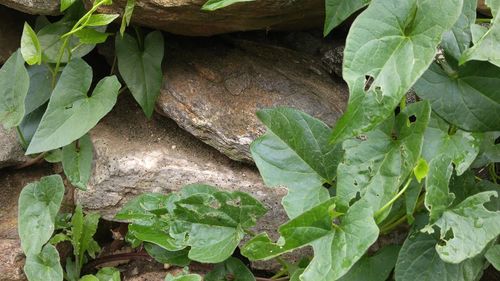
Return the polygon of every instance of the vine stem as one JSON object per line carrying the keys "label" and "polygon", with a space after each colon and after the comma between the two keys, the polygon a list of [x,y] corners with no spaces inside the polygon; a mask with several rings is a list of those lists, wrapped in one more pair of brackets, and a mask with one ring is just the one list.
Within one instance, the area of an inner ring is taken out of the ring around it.
{"label": "vine stem", "polygon": [[27,148],[28,144],[20,128],[20,126],[16,126],[16,130],[21,141],[22,145],[25,149]]}
{"label": "vine stem", "polygon": [[412,180],[412,177],[410,177],[407,181],[402,189],[388,202],[381,208],[377,211],[375,212],[374,216],[376,220],[377,221],[378,221],[378,217],[396,201],[405,192],[408,188]]}

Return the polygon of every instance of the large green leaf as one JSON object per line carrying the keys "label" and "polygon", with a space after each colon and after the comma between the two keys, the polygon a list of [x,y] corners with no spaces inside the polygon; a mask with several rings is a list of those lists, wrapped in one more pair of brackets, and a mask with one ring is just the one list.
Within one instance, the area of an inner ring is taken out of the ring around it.
{"label": "large green leaf", "polygon": [[82,190],[87,190],[87,184],[90,178],[92,166],[93,152],[93,147],[92,142],[89,135],[87,134],[78,140],[66,146],[62,150],[62,163],[65,174],[70,181],[72,185]]}
{"label": "large green leaf", "polygon": [[256,0],[209,0],[202,6],[202,10],[213,11],[223,8],[236,3],[245,2],[249,2],[254,1]]}
{"label": "large green leaf", "polygon": [[425,131],[430,117],[430,105],[425,101],[412,104],[408,106],[394,118],[390,118],[376,129],[366,134],[366,138],[348,140],[344,142],[343,147],[345,151],[345,156],[342,162],[338,167],[337,198],[339,207],[344,210],[348,207],[351,201],[359,195],[367,199],[374,213],[394,197],[400,187],[408,178],[417,164],[420,157]]}
{"label": "large green leaf", "polygon": [[340,120],[336,124],[332,137],[332,141],[339,141],[362,133],[370,130],[382,122],[391,114],[406,93],[432,62],[443,33],[452,27],[458,18],[462,9],[462,0],[445,0],[441,1],[421,0],[374,0],[369,6],[354,22],[347,38],[344,54],[343,76],[349,86],[350,92],[350,98],[347,110]]}
{"label": "large green leaf", "polygon": [[325,0],[326,13],[324,27],[324,36],[327,36],[334,28],[340,24],[350,16],[354,13],[367,5],[372,0]]}
{"label": "large green leaf", "polygon": [[154,258],[158,262],[164,264],[169,264],[183,267],[190,265],[190,260],[188,256],[189,249],[187,248],[177,251],[169,251],[161,247],[156,244],[144,242],[144,248],[150,256]]}
{"label": "large green leaf", "polygon": [[37,281],[41,280],[48,281],[63,281],[63,271],[60,263],[59,254],[54,246],[50,244],[46,244],[43,248],[40,253],[35,254],[27,256],[26,261],[24,268],[24,272],[29,281]]}
{"label": "large green leaf", "polygon": [[386,281],[395,266],[400,248],[400,246],[392,245],[384,247],[380,250],[374,255],[370,257],[366,256],[361,259],[350,269],[348,273],[339,279],[339,281]]}
{"label": "large green leaf", "polygon": [[472,61],[458,67],[453,59],[448,59],[447,70],[443,69],[439,64],[433,63],[430,67],[414,86],[416,93],[421,97],[430,101],[432,105],[432,109],[441,117],[450,123],[468,131],[496,131],[500,130],[500,97],[497,93],[500,86],[500,68],[485,62]]}
{"label": "large green leaf", "polygon": [[164,51],[164,41],[161,32],[157,31],[147,34],[142,47],[135,38],[125,33],[123,37],[116,35],[116,53],[118,61],[118,69],[127,86],[136,100],[142,108],[147,117],[151,117],[154,109],[156,100],[159,94],[163,79],[161,64],[163,59]]}
{"label": "large green leaf", "polygon": [[373,212],[365,200],[360,200],[350,207],[345,216],[340,218],[341,222],[336,226],[331,215],[337,199],[332,198],[307,211],[283,225],[279,228],[280,238],[276,244],[271,241],[267,234],[261,234],[253,238],[243,247],[242,254],[252,260],[269,259],[307,245],[312,245],[315,252],[315,256],[302,275],[302,280],[328,281],[336,280],[345,274],[363,255],[369,247],[377,240],[379,231],[373,217]]}
{"label": "large green leaf", "polygon": [[256,280],[252,273],[245,265],[242,261],[236,258],[231,257],[222,263],[216,265],[213,270],[206,274],[204,280],[207,281],[224,281],[228,280],[239,281],[254,281]]}
{"label": "large green leaf", "polygon": [[417,232],[408,237],[400,251],[395,271],[395,279],[399,281],[433,281],[437,280],[470,281],[476,281],[481,276],[484,264],[484,259],[480,257],[466,260],[458,264],[445,263],[438,255],[435,249],[435,245],[439,242],[433,236]]}
{"label": "large green leaf", "polygon": [[51,71],[47,65],[35,65],[33,66],[29,66],[27,70],[29,75],[29,89],[26,97],[24,102],[25,104],[25,115],[27,115],[34,111],[46,103],[49,99],[52,92],[52,84],[51,86],[52,76]]}
{"label": "large green leaf", "polygon": [[29,65],[40,64],[42,60],[42,52],[39,40],[35,32],[28,23],[25,22],[21,39],[21,53],[24,59]]}
{"label": "large green leaf", "polygon": [[3,123],[4,127],[7,128],[18,126],[21,122],[25,114],[25,98],[28,92],[30,82],[28,73],[24,65],[24,60],[20,51],[15,51],[0,69],[0,123]]}
{"label": "large green leaf", "polygon": [[81,59],[77,58],[71,61],[65,68],[53,92],[46,111],[34,136],[27,150],[27,154],[31,154],[46,151],[65,146],[80,138],[96,125],[98,121],[110,111],[116,102],[120,84],[115,76],[107,77],[98,82],[90,98],[87,94],[92,82],[92,70],[90,66]]}
{"label": "large green leaf", "polygon": [[488,61],[497,66],[500,67],[500,0],[485,0],[486,4],[490,7],[493,15],[493,18],[491,22],[491,26],[474,45],[464,53],[460,59],[461,64],[467,61],[472,60]]}
{"label": "large green leaf", "polygon": [[444,33],[443,36],[441,45],[446,53],[452,56],[457,60],[458,60],[464,51],[469,48],[472,40],[471,25],[474,24],[476,17],[476,12],[477,0],[464,0],[463,3],[462,13],[452,28]]}
{"label": "large green leaf", "polygon": [[328,140],[331,130],[328,126],[319,120],[297,110],[286,108],[260,110],[257,114],[258,118],[268,127],[268,132],[253,142],[250,149],[254,160],[267,186],[286,186],[288,190],[288,195],[284,197],[282,203],[289,217],[293,218],[310,208],[329,198],[328,190],[323,187],[323,183],[331,183],[336,175],[336,168],[342,155],[340,146],[329,145]]}
{"label": "large green leaf", "polygon": [[444,212],[441,218],[431,225],[425,228],[427,232],[433,232],[432,226],[438,226],[441,234],[440,237],[443,243],[436,245],[436,249],[441,259],[446,262],[453,263],[459,263],[467,259],[472,258],[481,253],[488,244],[500,234],[500,211],[491,211],[485,208],[484,204],[490,201],[490,197],[498,197],[498,191],[485,191],[469,197],[454,207]]}
{"label": "large green leaf", "polygon": [[33,182],[24,187],[19,197],[18,212],[18,230],[21,241],[21,247],[27,256],[37,255],[41,250],[43,245],[49,240],[53,233],[56,215],[60,207],[64,193],[64,184],[59,174],[41,178],[40,181]]}

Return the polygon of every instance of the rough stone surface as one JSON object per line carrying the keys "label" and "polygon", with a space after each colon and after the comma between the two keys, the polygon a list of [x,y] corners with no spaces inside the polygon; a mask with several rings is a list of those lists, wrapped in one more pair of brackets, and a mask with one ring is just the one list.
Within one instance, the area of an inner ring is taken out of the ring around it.
{"label": "rough stone surface", "polygon": [[157,112],[175,120],[181,127],[234,160],[252,162],[249,147],[251,142],[266,130],[254,114],[260,109],[282,106],[298,108],[330,124],[334,123],[342,114],[348,99],[348,89],[340,79],[333,80],[323,67],[319,60],[311,56],[282,47],[244,40],[215,38],[203,40],[177,40],[167,45],[165,64],[165,83],[157,103]]}
{"label": "rough stone surface", "polygon": [[18,12],[3,6],[0,6],[0,65],[4,63],[10,56],[14,52],[19,48],[20,44],[20,40],[22,32],[24,19],[19,12]]}
{"label": "rough stone surface", "polygon": [[[192,36],[207,36],[238,31],[261,30],[286,30],[305,29],[322,26],[324,17],[324,0],[297,1],[283,0],[262,0],[238,3],[216,11],[210,12],[201,10],[202,5],[208,0],[136,0],[136,5],[132,19],[135,23],[170,32],[176,34]],[[122,13],[127,0],[115,0],[111,6],[103,6],[101,11],[108,13]]]}
{"label": "rough stone surface", "polygon": [[17,135],[14,129],[7,130],[0,126],[0,169],[6,167],[19,164],[30,159],[24,155],[24,152],[18,140]]}
{"label": "rough stone surface", "polygon": [[60,0],[0,0],[0,4],[4,5],[17,10],[21,11],[25,13],[37,15],[55,15],[59,14],[59,6]]}
{"label": "rough stone surface", "polygon": [[24,265],[24,257],[23,253],[21,249],[19,240],[15,239],[0,239],[0,281],[22,281],[26,280],[22,269]]}

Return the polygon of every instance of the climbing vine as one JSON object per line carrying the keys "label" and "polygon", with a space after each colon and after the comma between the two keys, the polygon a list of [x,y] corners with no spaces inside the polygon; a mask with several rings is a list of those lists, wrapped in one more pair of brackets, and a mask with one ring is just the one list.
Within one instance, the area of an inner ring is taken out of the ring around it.
{"label": "climbing vine", "polygon": [[[280,239],[274,240],[265,233],[254,233],[252,229],[267,210],[262,204],[246,193],[221,191],[207,185],[195,184],[171,194],[143,194],[125,205],[115,218],[129,223],[126,239],[133,247],[142,246],[149,255],[160,262],[185,267],[193,262],[217,264],[204,280],[257,280],[241,260],[231,256],[243,240],[240,253],[251,261],[275,259],[283,268],[273,278],[308,281],[388,280],[479,280],[488,264],[500,270],[500,202],[497,170],[500,157],[500,0],[486,0],[492,18],[476,18],[477,0],[423,0],[326,0],[325,36],[354,13],[359,13],[349,30],[344,53],[343,78],[349,86],[350,98],[346,111],[334,127],[293,108],[263,109],[256,114],[268,131],[251,144],[251,153],[264,181],[269,187],[284,186],[289,191],[281,202],[290,220],[278,228]],[[16,128],[27,154],[53,162],[62,162],[67,179],[77,188],[85,190],[91,173],[92,144],[87,133],[113,108],[118,95],[126,89],[130,91],[147,116],[151,117],[161,85],[164,42],[160,32],[154,31],[145,36],[135,27],[135,35],[126,33],[136,1],[127,0],[118,34],[106,33],[106,26],[120,16],[96,13],[100,6],[111,4],[111,0],[94,1],[90,10],[84,10],[81,1],[61,1],[62,18],[53,23],[41,16],[33,27],[25,23],[20,49],[11,56],[0,70],[0,120],[6,128]],[[112,268],[103,268],[94,275],[81,276],[83,266],[99,252],[99,246],[93,238],[99,218],[96,214],[84,215],[79,205],[72,214],[59,213],[64,187],[61,177],[56,174],[25,186],[19,200],[19,233],[26,258],[25,272],[29,280],[120,280],[119,272]],[[115,36],[117,66],[122,82],[113,74],[100,80],[89,95],[93,77],[91,68],[82,58],[110,36]],[[282,258],[284,254],[306,246],[313,247],[314,256],[293,264]],[[73,246],[73,256],[66,261],[63,271],[55,245],[68,240]],[[248,0],[210,0],[202,8],[211,11]],[[408,233],[404,243],[380,244],[380,237],[403,232]],[[202,280],[187,270],[183,276],[167,276],[165,280]]]}

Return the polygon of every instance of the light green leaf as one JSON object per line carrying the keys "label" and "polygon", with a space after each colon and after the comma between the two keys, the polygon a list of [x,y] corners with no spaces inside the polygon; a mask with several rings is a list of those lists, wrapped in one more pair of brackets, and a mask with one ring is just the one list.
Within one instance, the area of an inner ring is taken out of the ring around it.
{"label": "light green leaf", "polygon": [[500,68],[494,66],[488,63],[473,61],[459,67],[458,68],[452,59],[448,59],[449,71],[434,63],[417,82],[414,87],[417,95],[430,101],[433,109],[438,115],[450,123],[468,131],[496,131],[500,130],[500,97],[497,93],[500,82]]}
{"label": "light green leaf", "polygon": [[85,26],[105,26],[109,24],[119,17],[119,14],[92,14],[86,23]]}
{"label": "light green leaf", "polygon": [[48,101],[52,92],[52,87],[51,83],[52,79],[52,75],[48,66],[46,65],[35,65],[33,66],[29,66],[27,69],[29,76],[29,89],[26,97],[24,102],[25,104],[25,115],[29,114],[43,105]]}
{"label": "light green leaf", "polygon": [[54,246],[50,244],[46,244],[41,251],[41,252],[27,256],[26,261],[24,268],[24,272],[29,281],[35,281],[44,280],[47,281],[63,281],[63,271],[60,262],[59,258],[59,254]]}
{"label": "light green leaf", "polygon": [[62,150],[62,163],[65,174],[70,181],[72,185],[82,190],[87,190],[87,184],[90,178],[92,167],[93,151],[93,147],[92,142],[88,134],[87,134],[78,140],[66,146]]}
{"label": "light green leaf", "polygon": [[396,263],[400,247],[401,246],[391,245],[385,247],[381,249],[374,255],[370,257],[366,256],[362,258],[350,269],[348,273],[338,280],[341,281],[386,281],[391,273]]}
{"label": "light green leaf", "polygon": [[79,38],[80,42],[86,44],[97,44],[105,42],[108,37],[111,34],[97,31],[97,30],[90,28],[85,28],[76,32],[74,35]]}
{"label": "light green leaf", "polygon": [[127,34],[122,37],[116,35],[115,47],[116,45],[116,53],[118,61],[118,67],[120,74],[124,80],[132,94],[141,107],[148,118],[152,116],[156,100],[160,92],[163,78],[161,66],[164,54],[164,42],[162,34],[158,31],[154,31],[146,36],[143,46],[140,46],[138,41],[133,37]]}
{"label": "light green leaf", "polygon": [[254,160],[266,185],[272,187],[285,185],[288,189],[288,195],[284,197],[282,203],[289,217],[293,218],[329,198],[328,190],[323,187],[323,183],[331,183],[335,177],[338,163],[342,156],[341,147],[328,144],[328,140],[331,130],[328,126],[319,120],[297,110],[286,108],[260,110],[257,115],[262,122],[268,127],[268,132],[253,142],[250,149]]}
{"label": "light green leaf", "polygon": [[81,205],[77,205],[71,220],[71,232],[72,238],[73,252],[76,257],[80,254],[82,245],[81,244],[82,237],[83,233],[84,223],[84,217],[82,207]]}
{"label": "light green leaf", "polygon": [[475,45],[488,30],[488,28],[482,25],[478,24],[473,24],[472,23],[471,28],[472,41]]}
{"label": "light green leaf", "polygon": [[32,256],[40,253],[43,245],[49,241],[53,233],[56,214],[59,210],[65,190],[63,182],[59,174],[41,178],[40,181],[33,182],[24,187],[19,197],[18,212],[18,230],[22,248],[24,253],[28,256]]}
{"label": "light green leaf", "polygon": [[[57,149],[49,151],[45,154],[44,159],[46,161],[49,163],[58,163],[62,162],[62,149]],[[40,120],[41,118],[43,116],[40,116]]]}
{"label": "light green leaf", "polygon": [[35,32],[28,23],[25,22],[23,31],[21,39],[21,53],[24,59],[29,65],[40,64],[42,59],[42,52],[39,40]]}
{"label": "light green leaf", "polygon": [[444,154],[440,154],[439,156],[433,159],[430,163],[430,167],[429,174],[425,182],[426,189],[425,200],[425,207],[429,210],[430,222],[434,222],[439,219],[445,210],[450,206],[454,199],[454,195],[449,193],[449,189],[448,187],[453,170],[451,158]]}
{"label": "light green leaf", "polygon": [[168,274],[165,279],[165,281],[202,281],[202,277],[200,275],[196,274],[185,274],[179,275],[174,277],[173,275],[169,274]]}
{"label": "light green leaf", "polygon": [[368,5],[371,0],[325,0],[326,13],[324,27],[324,36],[327,36],[334,28],[340,24],[350,16],[362,8]]}
{"label": "light green leaf", "polygon": [[442,40],[441,45],[446,53],[450,55],[455,59],[458,60],[464,51],[469,48],[472,40],[471,25],[474,24],[476,17],[476,12],[477,0],[463,0],[463,6],[462,11],[459,18],[452,28],[444,33]]}
{"label": "light green leaf", "polygon": [[75,212],[72,218],[72,242],[74,254],[75,256],[79,257],[78,264],[79,268],[81,268],[83,264],[86,251],[91,257],[95,251],[96,246],[93,237],[96,232],[100,217],[99,214],[91,214],[83,215],[82,207],[79,205],[76,206]]}
{"label": "light green leaf", "polygon": [[417,164],[413,170],[413,172],[416,178],[419,183],[428,175],[429,171],[429,166],[425,160],[426,159],[420,158],[417,163]]}
{"label": "light green leaf", "polygon": [[82,277],[78,280],[81,281],[100,281],[96,276],[92,275],[86,275]]}
{"label": "light green leaf", "polygon": [[488,61],[496,66],[500,67],[500,0],[486,0],[486,3],[491,9],[493,16],[489,30],[485,32],[483,36],[469,49],[461,56],[460,61],[460,65],[468,61],[473,60]]}
{"label": "light green leaf", "polygon": [[433,281],[437,280],[470,281],[476,281],[481,276],[484,264],[484,259],[480,257],[466,260],[458,264],[445,263],[438,255],[434,247],[438,241],[433,236],[418,232],[410,235],[404,243],[399,255],[395,271],[395,279],[399,281]]}
{"label": "light green leaf", "polygon": [[367,133],[363,139],[354,139],[345,141],[343,145],[345,152],[344,160],[338,167],[337,197],[339,206],[341,211],[346,209],[350,203],[358,194],[369,202],[374,212],[378,210],[392,199],[397,193],[399,188],[411,174],[419,159],[423,143],[424,135],[430,116],[430,107],[428,102],[424,101],[409,105],[394,118],[390,118],[376,129]]}
{"label": "light green leaf", "polygon": [[120,28],[120,33],[123,38],[125,31],[126,27],[130,24],[130,20],[131,20],[135,5],[135,0],[127,0],[127,1],[124,12],[122,18],[122,20]]}
{"label": "light green leaf", "polygon": [[169,251],[164,249],[164,248],[152,243],[148,243],[144,243],[144,247],[148,254],[155,259],[158,263],[169,264],[174,265],[182,267],[190,265],[190,260],[188,256],[189,249],[187,248],[177,251]]}
{"label": "light green leaf", "polygon": [[244,233],[242,229],[238,228],[219,226],[215,226],[200,224],[194,224],[191,228],[188,243],[191,247],[188,257],[192,260],[204,263],[218,263],[223,261],[232,255],[236,248],[244,237]]}
{"label": "light green leaf", "polygon": [[312,245],[315,252],[315,256],[302,275],[302,280],[328,281],[336,280],[345,274],[359,260],[369,247],[377,240],[379,231],[373,217],[373,213],[366,201],[360,200],[350,207],[345,216],[341,217],[339,225],[333,225],[329,212],[335,205],[336,198],[331,198],[279,227],[280,238],[277,243],[273,243],[266,234],[260,234],[249,241],[242,249],[242,254],[252,260],[266,260],[307,245]]}
{"label": "light green leaf", "polygon": [[116,214],[115,219],[133,222],[149,221],[154,218],[155,218],[157,214],[163,214],[167,212],[167,208],[168,198],[173,194],[165,195],[157,193],[146,193],[138,196],[133,199],[125,204],[120,211]]}
{"label": "light green leaf", "polygon": [[99,270],[96,275],[99,281],[121,281],[120,272],[118,269],[110,267],[104,267]]}
{"label": "light green leaf", "polygon": [[500,271],[500,244],[497,244],[492,247],[486,252],[485,256],[488,261],[489,262],[494,266],[497,271]]}
{"label": "light green leaf", "polygon": [[331,139],[336,142],[367,132],[382,122],[391,115],[406,93],[432,62],[443,33],[452,27],[458,18],[462,9],[462,0],[446,0],[442,1],[420,0],[374,0],[369,6],[355,21],[351,27],[346,43],[344,54],[343,76],[349,86],[350,96],[348,107],[341,119],[336,124]]}
{"label": "light green leaf", "polygon": [[187,246],[184,241],[179,241],[173,238],[169,235],[170,225],[165,222],[157,220],[153,220],[148,223],[143,222],[139,223],[133,223],[129,225],[129,234],[142,241],[153,243],[169,251],[178,251],[183,249]]}
{"label": "light green leaf", "polygon": [[55,235],[49,240],[49,244],[56,245],[62,242],[67,241],[71,241],[71,238],[67,235],[63,233],[59,233]]}
{"label": "light green leaf", "polygon": [[28,73],[24,65],[24,61],[20,51],[15,51],[0,69],[0,123],[3,123],[4,127],[7,128],[18,126],[21,122],[25,114],[25,108],[24,101],[28,91],[30,82]]}
{"label": "light green leaf", "polygon": [[65,11],[67,9],[71,6],[77,1],[75,0],[61,0],[60,9],[61,12]]}
{"label": "light green leaf", "polygon": [[256,0],[209,0],[202,6],[202,10],[210,11],[214,11],[219,9],[224,8],[228,6],[236,3],[245,2],[251,2]]}
{"label": "light green leaf", "polygon": [[[498,197],[498,191],[485,191],[469,197],[459,204],[451,209],[445,211],[440,219],[430,226],[426,227],[425,231],[432,232],[432,227],[436,226],[440,228],[440,238],[444,243],[436,245],[436,249],[441,259],[446,262],[453,263],[459,263],[480,254],[487,245],[500,234],[500,211],[488,211],[483,205],[489,201],[491,197]],[[454,234],[450,237],[447,233]]]}
{"label": "light green leaf", "polygon": [[252,273],[245,265],[242,261],[236,258],[231,257],[222,263],[216,265],[213,270],[206,274],[204,280],[207,281],[224,281],[229,279],[229,276],[233,276],[231,280],[236,281],[254,281],[256,280]]}
{"label": "light green leaf", "polygon": [[109,112],[116,102],[118,91],[121,85],[115,76],[107,77],[98,82],[90,98],[87,94],[92,81],[92,70],[90,66],[81,59],[77,58],[72,60],[65,68],[52,94],[48,107],[32,140],[27,150],[27,154],[31,154],[46,151],[65,146],[78,139],[84,135],[97,124],[97,122]]}

